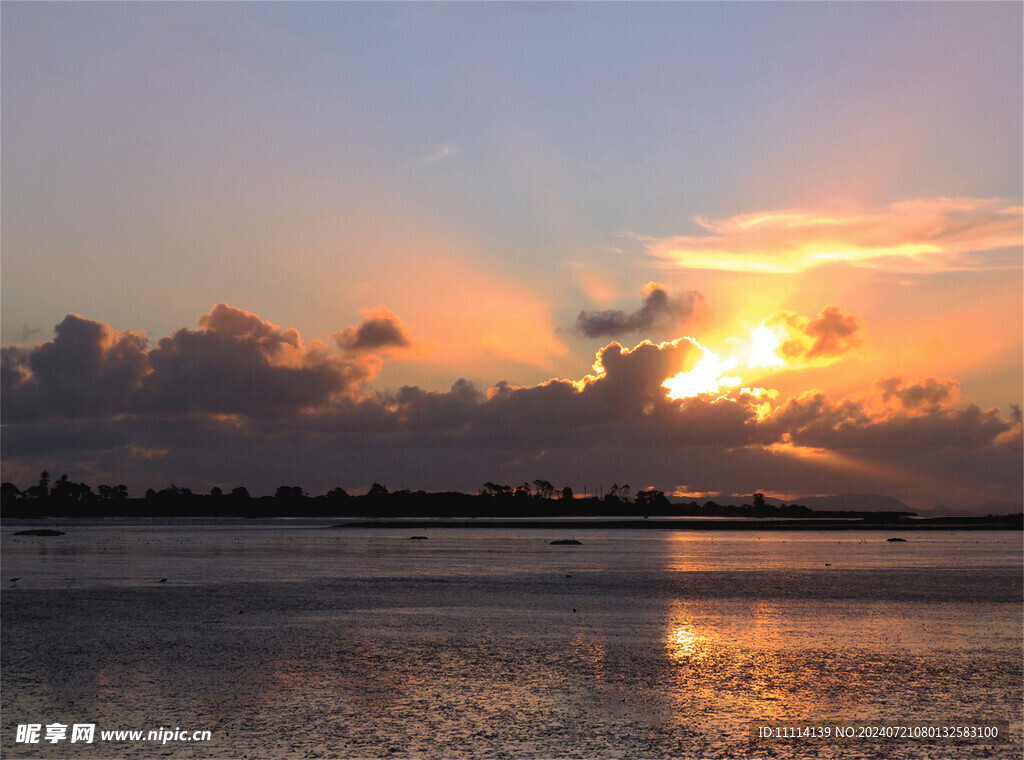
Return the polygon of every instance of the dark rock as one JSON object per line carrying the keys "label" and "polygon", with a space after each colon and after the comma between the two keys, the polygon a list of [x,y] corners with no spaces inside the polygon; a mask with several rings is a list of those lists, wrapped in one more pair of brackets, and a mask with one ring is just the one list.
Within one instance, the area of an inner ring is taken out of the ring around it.
{"label": "dark rock", "polygon": [[582,543],[580,541],[573,539],[562,539],[558,540],[550,541],[550,545],[579,545]]}
{"label": "dark rock", "polygon": [[888,542],[906,542],[906,539],[895,537],[887,539]]}
{"label": "dark rock", "polygon": [[50,529],[30,529],[16,532],[14,535],[24,535],[47,536],[56,536],[65,535],[64,532]]}

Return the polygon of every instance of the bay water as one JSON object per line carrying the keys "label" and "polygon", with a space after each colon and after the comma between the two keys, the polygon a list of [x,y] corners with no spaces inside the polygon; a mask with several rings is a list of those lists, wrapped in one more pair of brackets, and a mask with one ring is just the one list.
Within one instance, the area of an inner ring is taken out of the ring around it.
{"label": "bay water", "polygon": [[[5,521],[2,530],[2,589],[0,593],[0,746],[4,757],[470,758],[1021,757],[1024,548],[1018,531],[911,531],[891,535],[883,531],[735,531],[471,528],[333,528],[333,520],[108,520]],[[753,722],[787,726],[1000,726],[998,739],[756,737]],[[95,741],[18,742],[18,725],[95,724]],[[100,739],[100,730],[179,731],[171,740]],[[28,528],[58,528],[63,536],[16,535]],[[195,731],[210,731],[208,741],[184,741]],[[556,539],[576,539],[579,545],[552,545]]]}

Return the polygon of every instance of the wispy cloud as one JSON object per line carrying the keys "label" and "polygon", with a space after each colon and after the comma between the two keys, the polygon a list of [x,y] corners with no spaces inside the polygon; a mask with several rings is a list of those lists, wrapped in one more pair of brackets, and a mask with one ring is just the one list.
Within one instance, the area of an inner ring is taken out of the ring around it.
{"label": "wispy cloud", "polygon": [[422,165],[429,165],[439,162],[460,152],[459,146],[453,142],[447,142],[436,147],[428,154],[420,159],[419,162]]}
{"label": "wispy cloud", "polygon": [[678,236],[648,242],[648,252],[669,264],[683,268],[773,273],[795,273],[826,264],[836,263],[892,271],[927,272],[1018,267],[1020,260],[981,254],[1022,245],[1024,209],[999,199],[933,198],[897,202],[881,208],[852,212],[830,213],[799,209],[768,211],[732,217],[722,220],[695,219],[708,233],[700,236]]}

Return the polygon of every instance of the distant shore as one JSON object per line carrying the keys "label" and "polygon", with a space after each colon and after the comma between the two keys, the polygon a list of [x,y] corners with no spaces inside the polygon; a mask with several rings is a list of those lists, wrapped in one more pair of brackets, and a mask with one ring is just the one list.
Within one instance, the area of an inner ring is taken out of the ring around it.
{"label": "distant shore", "polygon": [[710,519],[578,519],[574,520],[498,519],[372,519],[340,523],[330,527],[337,529],[385,529],[420,530],[433,528],[458,529],[480,528],[499,529],[591,530],[602,529],[701,531],[841,531],[858,530],[891,531],[984,530],[1024,530],[1024,519],[1019,515],[998,517],[943,517],[882,522],[859,519],[805,519],[801,520],[736,518]]}
{"label": "distant shore", "polygon": [[605,494],[577,496],[569,486],[558,489],[543,479],[513,487],[487,481],[478,493],[411,491],[405,488],[393,492],[377,482],[363,495],[350,495],[340,486],[313,497],[299,486],[280,486],[273,496],[252,497],[243,485],[226,492],[216,486],[207,495],[172,485],[159,491],[148,489],[144,498],[130,498],[126,485],[99,485],[96,491],[87,483],[75,483],[64,475],[51,483],[48,472],[41,473],[37,484],[24,490],[9,482],[0,483],[4,517],[21,519],[100,518],[227,518],[260,519],[307,517],[346,521],[334,527],[391,528],[430,528],[440,524],[453,528],[488,527],[493,528],[727,530],[841,530],[1024,529],[1024,513],[919,518],[904,502],[877,494],[845,495],[830,503],[816,496],[818,509],[797,503],[784,503],[756,491],[748,504],[671,501],[664,492],[650,488],[633,493],[628,486],[613,485]]}

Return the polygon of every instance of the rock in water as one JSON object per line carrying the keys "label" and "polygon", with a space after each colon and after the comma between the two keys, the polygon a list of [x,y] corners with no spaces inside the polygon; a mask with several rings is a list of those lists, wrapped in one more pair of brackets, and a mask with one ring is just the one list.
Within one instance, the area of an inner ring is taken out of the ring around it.
{"label": "rock in water", "polygon": [[47,536],[56,536],[65,535],[64,532],[50,529],[32,529],[28,530],[17,531],[14,535],[24,535]]}

